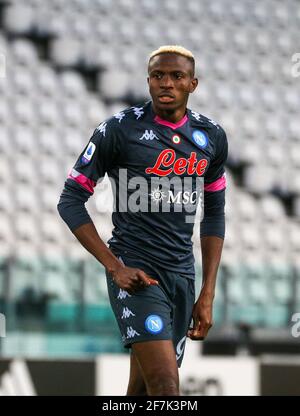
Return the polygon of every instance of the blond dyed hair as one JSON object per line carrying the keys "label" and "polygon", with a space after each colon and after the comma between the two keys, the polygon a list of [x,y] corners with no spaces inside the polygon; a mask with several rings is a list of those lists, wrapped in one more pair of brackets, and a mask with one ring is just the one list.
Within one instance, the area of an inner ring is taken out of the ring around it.
{"label": "blond dyed hair", "polygon": [[149,58],[149,60],[156,56],[160,54],[167,53],[174,53],[185,57],[190,59],[194,61],[194,56],[191,51],[187,49],[182,46],[178,45],[165,45],[163,46],[162,46],[150,53]]}
{"label": "blond dyed hair", "polygon": [[179,45],[166,45],[162,46],[150,53],[149,57],[148,66],[148,71],[149,69],[149,65],[152,58],[161,54],[173,53],[182,56],[186,58],[191,62],[192,66],[192,76],[194,76],[195,70],[195,60],[194,56],[191,51]]}

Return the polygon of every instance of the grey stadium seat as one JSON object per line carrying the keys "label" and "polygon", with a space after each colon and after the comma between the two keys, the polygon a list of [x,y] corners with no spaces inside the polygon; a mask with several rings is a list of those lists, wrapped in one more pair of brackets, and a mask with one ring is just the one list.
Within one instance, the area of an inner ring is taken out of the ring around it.
{"label": "grey stadium seat", "polygon": [[25,34],[29,33],[32,29],[34,24],[34,15],[32,9],[24,4],[20,5],[15,4],[15,5],[9,7],[5,10],[4,17],[4,26],[6,30],[10,33],[17,34]]}

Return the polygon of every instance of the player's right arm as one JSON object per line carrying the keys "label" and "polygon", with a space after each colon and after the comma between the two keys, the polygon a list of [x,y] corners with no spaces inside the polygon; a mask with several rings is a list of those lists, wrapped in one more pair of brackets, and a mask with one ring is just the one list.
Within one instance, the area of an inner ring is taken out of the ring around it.
{"label": "player's right arm", "polygon": [[98,180],[104,177],[105,173],[118,162],[118,158],[122,152],[122,143],[112,125],[105,126],[106,128],[96,129],[88,144],[82,152],[67,179],[58,204],[57,208],[60,215],[75,236],[85,249],[91,253],[108,271],[118,286],[123,289],[131,293],[151,284],[158,284],[156,280],[152,279],[141,270],[124,266],[106,245],[101,238],[97,231],[95,226],[86,209],[85,204],[89,198],[94,192],[94,188]]}

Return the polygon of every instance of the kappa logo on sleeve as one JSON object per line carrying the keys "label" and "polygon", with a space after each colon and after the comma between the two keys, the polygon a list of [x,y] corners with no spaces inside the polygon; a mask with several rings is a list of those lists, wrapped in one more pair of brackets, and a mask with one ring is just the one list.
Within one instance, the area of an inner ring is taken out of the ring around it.
{"label": "kappa logo on sleeve", "polygon": [[94,153],[96,149],[96,145],[94,143],[90,142],[84,154],[81,159],[81,162],[84,164],[86,164],[90,162]]}

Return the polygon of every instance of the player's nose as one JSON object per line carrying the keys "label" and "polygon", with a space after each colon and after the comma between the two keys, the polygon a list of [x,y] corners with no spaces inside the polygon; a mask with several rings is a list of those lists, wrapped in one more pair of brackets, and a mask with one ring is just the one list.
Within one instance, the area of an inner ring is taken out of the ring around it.
{"label": "player's nose", "polygon": [[166,75],[163,76],[161,80],[160,87],[163,89],[171,88],[173,87],[173,83],[171,77],[166,74]]}

